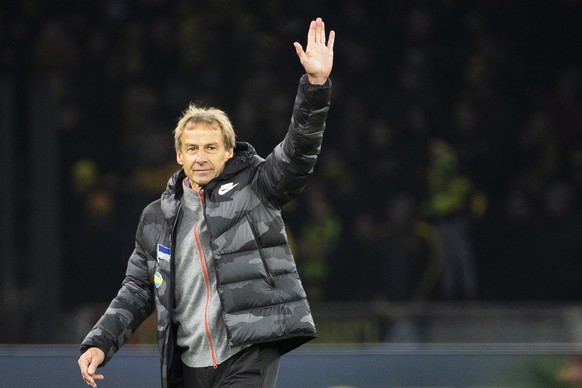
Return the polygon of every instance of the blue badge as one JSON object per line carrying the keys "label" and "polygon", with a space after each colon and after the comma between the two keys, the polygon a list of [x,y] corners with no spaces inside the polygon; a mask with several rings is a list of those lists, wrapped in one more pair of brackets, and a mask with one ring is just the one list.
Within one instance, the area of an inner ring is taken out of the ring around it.
{"label": "blue badge", "polygon": [[171,250],[168,248],[160,244],[157,244],[157,259],[160,260],[168,261],[169,263],[171,256]]}

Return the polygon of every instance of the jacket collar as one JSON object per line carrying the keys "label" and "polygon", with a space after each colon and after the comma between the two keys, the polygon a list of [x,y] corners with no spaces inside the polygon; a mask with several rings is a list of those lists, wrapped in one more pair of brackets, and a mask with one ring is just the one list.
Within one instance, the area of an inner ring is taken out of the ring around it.
{"label": "jacket collar", "polygon": [[171,224],[171,220],[176,216],[179,207],[180,199],[183,193],[183,189],[182,182],[186,175],[183,169],[181,169],[172,175],[168,181],[165,191],[161,194],[161,209],[165,219]]}
{"label": "jacket collar", "polygon": [[238,172],[242,169],[249,165],[252,158],[257,155],[256,151],[253,146],[249,143],[245,142],[236,142],[234,153],[232,158],[228,160],[224,170],[220,177],[228,177]]}

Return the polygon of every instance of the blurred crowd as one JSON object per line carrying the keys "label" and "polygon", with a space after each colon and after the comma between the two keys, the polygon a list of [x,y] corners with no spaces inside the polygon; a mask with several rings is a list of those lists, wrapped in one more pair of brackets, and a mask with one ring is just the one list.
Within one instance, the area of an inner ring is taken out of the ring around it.
{"label": "blurred crowd", "polygon": [[[181,111],[192,101],[220,108],[230,114],[239,139],[251,142],[264,157],[285,135],[301,70],[292,43],[304,42],[307,22],[320,15],[337,34],[332,105],[320,160],[306,191],[283,210],[300,272],[312,301],[573,300],[582,299],[582,223],[580,201],[582,186],[582,32],[579,1],[530,2],[514,0],[499,2],[446,0],[434,1],[268,1],[108,0],[44,1],[24,0],[0,5],[1,74],[24,86],[14,97],[25,101],[30,85],[41,84],[48,86],[54,128],[58,133],[62,177],[63,303],[68,310],[90,303],[107,303],[120,286],[141,208],[161,195],[170,174],[177,170],[171,132]],[[26,125],[25,108],[20,116]]]}

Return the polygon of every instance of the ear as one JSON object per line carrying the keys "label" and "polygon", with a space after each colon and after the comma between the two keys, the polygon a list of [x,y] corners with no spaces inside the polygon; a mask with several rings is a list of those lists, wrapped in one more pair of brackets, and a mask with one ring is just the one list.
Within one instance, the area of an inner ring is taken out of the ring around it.
{"label": "ear", "polygon": [[178,164],[183,166],[183,155],[181,151],[179,150],[177,150],[176,153],[176,159]]}
{"label": "ear", "polygon": [[230,148],[228,151],[228,159],[232,158],[234,154],[234,148]]}

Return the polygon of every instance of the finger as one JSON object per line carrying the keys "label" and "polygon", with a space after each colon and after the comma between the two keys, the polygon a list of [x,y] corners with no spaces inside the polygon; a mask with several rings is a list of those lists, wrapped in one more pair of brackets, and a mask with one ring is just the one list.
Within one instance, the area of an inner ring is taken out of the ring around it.
{"label": "finger", "polygon": [[87,372],[89,375],[93,375],[95,372],[100,363],[100,359],[99,361],[98,357],[93,357],[91,360],[91,362],[87,370]]}
{"label": "finger", "polygon": [[83,378],[84,380],[87,384],[88,385],[92,387],[97,387],[95,380],[103,380],[104,378],[104,376],[100,374],[95,374],[97,375],[89,376],[84,376]]}
{"label": "finger", "polygon": [[96,387],[96,384],[94,378],[91,376],[84,374],[83,377],[83,379],[89,386]]}
{"label": "finger", "polygon": [[335,39],[335,31],[331,30],[333,31],[330,31],[329,38],[328,37],[327,47],[332,50],[333,50]]}
{"label": "finger", "polygon": [[310,42],[314,42],[316,39],[316,23],[315,21],[311,21],[310,26],[308,32],[307,41],[308,45]]}
{"label": "finger", "polygon": [[87,372],[89,364],[89,362],[85,357],[81,357],[78,361],[79,367],[80,367],[80,371],[84,380],[87,380],[88,377],[90,377]]}
{"label": "finger", "polygon": [[315,22],[316,26],[315,31],[315,41],[316,43],[320,43],[325,41],[325,37],[324,26],[322,19],[318,17]]}
{"label": "finger", "polygon": [[83,356],[81,356],[78,361],[78,364],[82,372],[87,369],[88,365],[89,365],[89,361]]}
{"label": "finger", "polygon": [[320,22],[320,18],[317,18],[315,21],[315,30],[314,39],[315,43],[319,43],[321,39]]}

